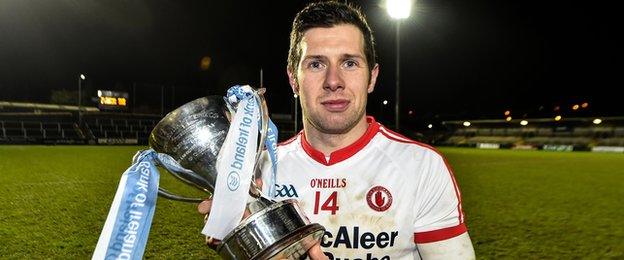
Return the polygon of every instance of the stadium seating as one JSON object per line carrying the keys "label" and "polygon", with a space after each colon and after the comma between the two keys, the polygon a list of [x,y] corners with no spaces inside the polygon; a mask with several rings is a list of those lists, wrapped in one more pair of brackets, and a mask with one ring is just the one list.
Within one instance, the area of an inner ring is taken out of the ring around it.
{"label": "stadium seating", "polygon": [[537,129],[538,128],[530,127],[524,127],[526,128],[521,128],[520,131],[521,135],[525,137],[532,137],[536,135]]}
{"label": "stadium seating", "polygon": [[160,120],[160,116],[154,115],[140,115],[118,114],[103,114],[94,113],[87,115],[85,115],[83,127],[88,137],[95,140],[104,141],[112,139],[121,140],[136,140],[137,143],[142,144],[147,144],[149,135],[154,127]]}
{"label": "stadium seating", "polygon": [[613,134],[613,130],[615,130],[611,127],[594,127],[590,130],[592,130],[593,134],[596,138],[607,138],[612,136]]}
{"label": "stadium seating", "polygon": [[493,129],[492,130],[492,135],[495,136],[506,136],[506,129],[502,128],[495,128]]}
{"label": "stadium seating", "polygon": [[502,147],[509,147],[517,145],[522,146],[532,146],[540,149],[545,146],[572,146],[576,150],[589,150],[594,146],[624,146],[624,120],[618,119],[621,121],[611,120],[609,124],[594,125],[581,120],[572,123],[552,122],[548,122],[548,120],[535,121],[530,126],[512,126],[507,122],[495,123],[488,121],[482,125],[474,124],[468,127],[462,125],[463,121],[454,121],[455,128],[451,127],[449,133],[442,135],[444,140],[436,140],[437,144],[457,146],[478,146],[485,143],[494,144],[498,144]]}
{"label": "stadium seating", "polygon": [[67,112],[60,113],[8,113],[0,114],[0,143],[26,144],[31,143],[45,144],[82,143],[96,143],[100,141],[112,143],[130,143],[146,144],[149,134],[161,117],[157,115],[143,115],[104,113],[84,113],[82,125],[79,125],[77,115]]}
{"label": "stadium seating", "polygon": [[0,143],[79,143],[84,141],[84,137],[80,132],[71,113],[56,113],[44,114],[38,113],[10,114],[0,115]]}
{"label": "stadium seating", "polygon": [[476,135],[483,136],[488,136],[492,135],[492,129],[488,128],[480,128],[476,130]]}
{"label": "stadium seating", "polygon": [[496,143],[504,145],[511,145],[521,140],[521,138],[520,137],[510,136],[505,137],[491,136],[474,136],[476,137],[467,138],[466,143],[470,144],[487,143]]}
{"label": "stadium seating", "polygon": [[553,129],[551,128],[538,128],[536,131],[536,136],[547,137],[549,137],[553,135]]}
{"label": "stadium seating", "polygon": [[624,137],[614,137],[613,138],[609,138],[597,139],[599,140],[595,143],[598,145],[603,146],[624,146]]}

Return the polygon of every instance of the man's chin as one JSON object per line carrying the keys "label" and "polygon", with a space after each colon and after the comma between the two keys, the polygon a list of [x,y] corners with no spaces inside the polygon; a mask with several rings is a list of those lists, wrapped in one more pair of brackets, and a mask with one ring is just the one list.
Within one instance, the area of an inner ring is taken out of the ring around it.
{"label": "man's chin", "polygon": [[320,131],[321,132],[325,134],[330,134],[334,135],[345,134],[349,132],[350,128],[346,127],[340,128],[333,127],[333,128],[322,127],[324,128],[319,129]]}
{"label": "man's chin", "polygon": [[323,133],[328,134],[346,134],[357,124],[357,120],[353,118],[346,116],[340,116],[332,115],[334,116],[327,117],[318,121],[315,125],[318,130]]}

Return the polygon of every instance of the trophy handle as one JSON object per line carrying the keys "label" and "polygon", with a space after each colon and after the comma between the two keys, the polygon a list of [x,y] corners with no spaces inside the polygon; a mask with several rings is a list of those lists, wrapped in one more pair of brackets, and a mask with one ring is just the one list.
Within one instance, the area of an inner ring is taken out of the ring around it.
{"label": "trophy handle", "polygon": [[[196,179],[202,179],[197,177],[197,174],[190,170],[182,168],[182,169],[171,168],[168,164],[161,164],[162,167],[169,173],[178,179],[182,180],[186,184],[197,188],[203,191],[210,192],[206,189],[196,183],[188,180],[179,175],[182,173],[186,174],[188,176],[192,177]],[[197,202],[201,202],[206,199],[187,197],[178,195],[171,192],[166,189],[159,187],[158,192],[159,195],[165,198],[178,201],[189,202],[193,203]]]}
{"label": "trophy handle", "polygon": [[260,132],[260,143],[259,143],[255,160],[255,164],[253,170],[253,176],[251,181],[250,194],[253,197],[257,198],[261,197],[261,190],[256,184],[255,179],[255,175],[258,171],[260,166],[260,157],[265,146],[265,142],[268,129],[268,124],[269,118],[268,107],[265,99],[263,95],[267,88],[259,88],[258,90],[253,92],[253,94],[260,102],[259,108],[262,122]]}
{"label": "trophy handle", "polygon": [[173,200],[187,202],[196,203],[204,201],[206,199],[197,198],[185,197],[174,194],[163,188],[159,187],[158,192],[159,195],[165,198]]}

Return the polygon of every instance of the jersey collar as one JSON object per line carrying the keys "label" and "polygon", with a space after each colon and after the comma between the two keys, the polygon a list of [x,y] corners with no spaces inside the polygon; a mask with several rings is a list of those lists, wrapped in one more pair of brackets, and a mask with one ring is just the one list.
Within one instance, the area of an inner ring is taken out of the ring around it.
{"label": "jersey collar", "polygon": [[345,160],[349,158],[355,154],[367,145],[372,139],[379,130],[379,125],[372,116],[367,116],[366,118],[368,125],[366,132],[357,140],[353,143],[348,146],[341,149],[335,151],[331,153],[328,160],[326,160],[325,155],[321,152],[312,147],[307,140],[303,131],[301,135],[301,142],[303,149],[311,158],[320,163],[327,166],[335,164]]}

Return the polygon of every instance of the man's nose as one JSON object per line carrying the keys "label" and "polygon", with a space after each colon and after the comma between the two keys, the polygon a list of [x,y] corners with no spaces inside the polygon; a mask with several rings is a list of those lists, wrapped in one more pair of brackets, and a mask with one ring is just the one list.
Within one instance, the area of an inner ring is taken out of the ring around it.
{"label": "man's nose", "polygon": [[344,88],[344,82],[342,78],[341,72],[339,68],[332,66],[330,66],[326,73],[327,73],[326,76],[324,84],[324,88],[325,90],[336,91],[336,90]]}

